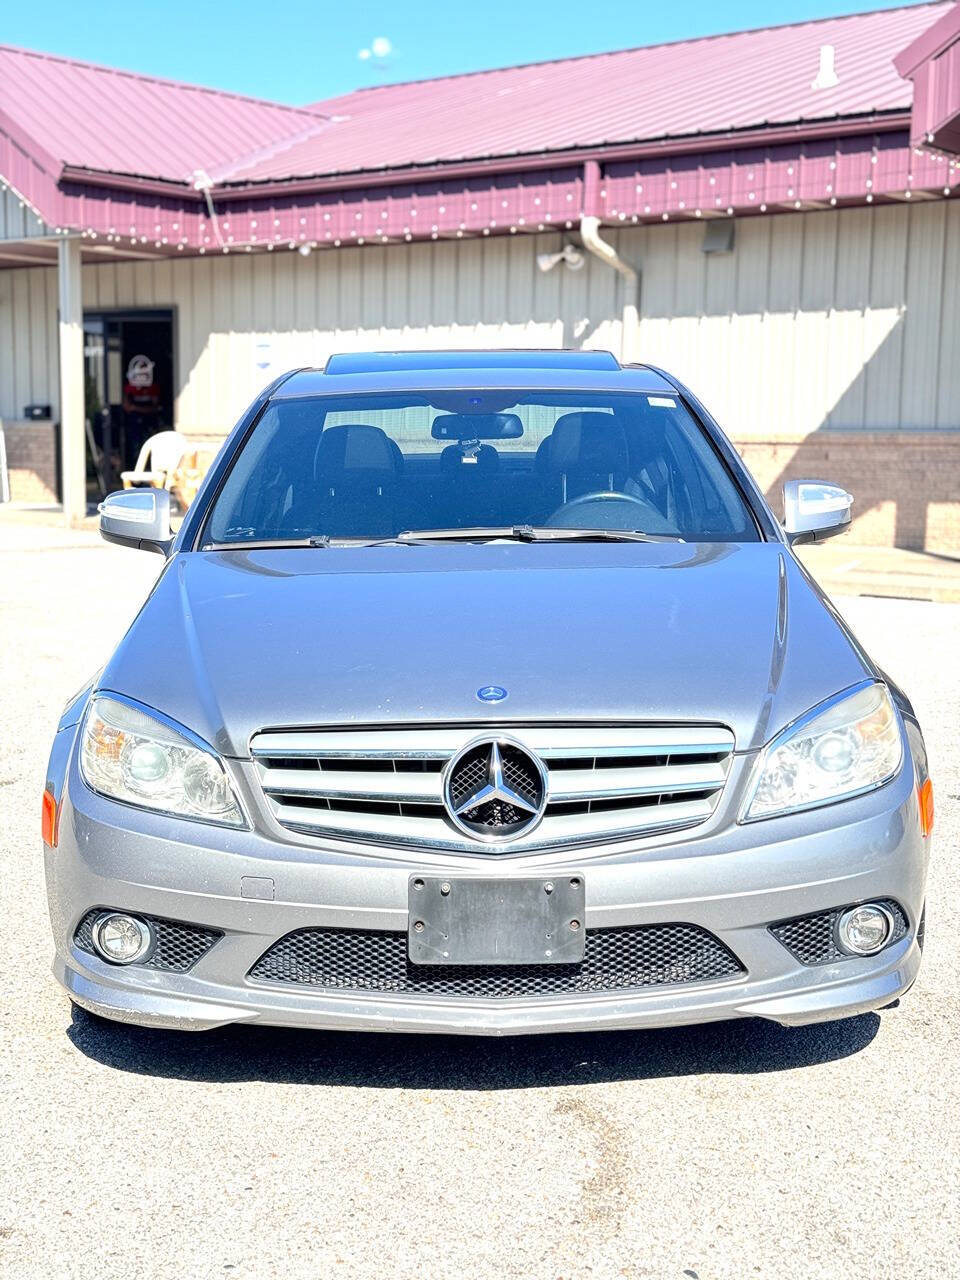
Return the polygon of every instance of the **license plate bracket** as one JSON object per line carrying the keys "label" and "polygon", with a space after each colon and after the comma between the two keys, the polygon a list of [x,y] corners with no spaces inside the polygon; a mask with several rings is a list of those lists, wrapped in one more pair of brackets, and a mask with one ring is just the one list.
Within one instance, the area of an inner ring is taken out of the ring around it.
{"label": "license plate bracket", "polygon": [[408,931],[408,955],[412,964],[438,966],[520,964],[569,964],[583,962],[585,939],[585,887],[583,874],[570,871],[553,876],[505,878],[497,877],[411,875],[408,887],[409,920]]}

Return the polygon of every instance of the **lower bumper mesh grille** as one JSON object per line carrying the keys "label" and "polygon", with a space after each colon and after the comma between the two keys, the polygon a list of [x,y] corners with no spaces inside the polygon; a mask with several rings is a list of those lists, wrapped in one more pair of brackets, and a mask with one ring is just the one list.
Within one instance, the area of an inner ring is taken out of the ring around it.
{"label": "lower bumper mesh grille", "polygon": [[[799,917],[770,926],[770,931],[800,963],[810,966],[854,958],[840,949],[837,940],[837,925],[839,918],[848,908],[844,906],[833,910]],[[890,911],[894,921],[894,931],[887,946],[905,937],[907,930],[907,922],[901,907],[894,900],[880,900],[880,904]]]}
{"label": "lower bumper mesh grille", "polygon": [[690,924],[667,924],[590,930],[586,935],[584,962],[576,965],[489,965],[442,968],[410,965],[407,955],[407,934],[398,932],[313,929],[299,930],[280,939],[255,963],[248,976],[257,981],[338,990],[475,998],[504,998],[602,992],[723,979],[745,972],[736,957],[711,933]]}
{"label": "lower bumper mesh grille", "polygon": [[[214,944],[222,936],[221,932],[182,922],[172,921],[138,913],[138,918],[146,921],[152,928],[155,939],[154,950],[142,964],[147,967],[169,971],[185,972],[190,969]],[[97,908],[87,913],[78,924],[74,937],[75,946],[91,954],[97,955],[92,939],[93,923],[107,911],[103,908]]]}

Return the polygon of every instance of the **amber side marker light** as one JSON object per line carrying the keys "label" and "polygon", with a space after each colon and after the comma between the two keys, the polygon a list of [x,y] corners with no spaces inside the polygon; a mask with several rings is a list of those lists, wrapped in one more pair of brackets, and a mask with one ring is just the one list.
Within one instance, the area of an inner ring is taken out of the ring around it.
{"label": "amber side marker light", "polygon": [[931,834],[934,824],[934,797],[932,780],[928,778],[918,790],[921,829],[923,837],[927,837]]}
{"label": "amber side marker light", "polygon": [[52,847],[56,847],[58,835],[58,816],[56,799],[51,791],[45,789],[42,798],[42,838],[44,843]]}

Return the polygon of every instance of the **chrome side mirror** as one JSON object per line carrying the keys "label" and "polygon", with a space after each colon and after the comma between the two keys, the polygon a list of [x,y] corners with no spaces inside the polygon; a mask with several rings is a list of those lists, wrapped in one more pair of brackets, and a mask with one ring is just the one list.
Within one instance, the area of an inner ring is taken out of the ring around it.
{"label": "chrome side mirror", "polygon": [[170,493],[163,489],[144,488],[119,491],[109,494],[99,505],[101,535],[106,541],[167,555],[173,542],[170,529]]}
{"label": "chrome side mirror", "polygon": [[784,485],[784,528],[791,545],[819,541],[843,532],[850,525],[853,496],[841,487],[816,480],[789,480]]}

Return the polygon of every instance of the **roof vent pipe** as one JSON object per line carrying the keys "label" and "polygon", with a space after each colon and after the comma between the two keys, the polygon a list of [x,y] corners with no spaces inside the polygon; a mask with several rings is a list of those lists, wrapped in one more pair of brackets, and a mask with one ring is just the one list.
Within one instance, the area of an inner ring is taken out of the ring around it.
{"label": "roof vent pipe", "polygon": [[819,67],[817,75],[810,87],[815,90],[831,88],[840,84],[835,68],[835,47],[830,44],[825,44],[820,47],[819,56]]}
{"label": "roof vent pipe", "polygon": [[584,248],[619,273],[624,278],[624,298],[622,315],[621,361],[627,363],[635,359],[639,296],[639,273],[621,258],[614,247],[599,236],[600,219],[596,216],[582,215],[579,228]]}

